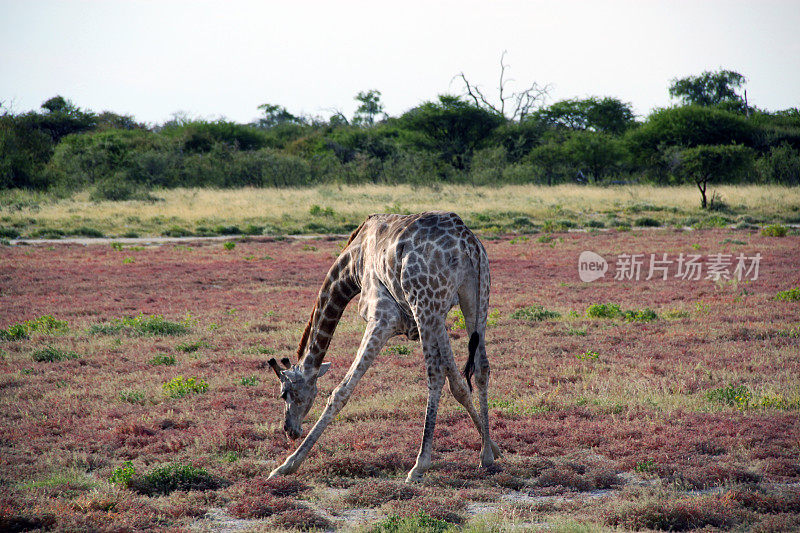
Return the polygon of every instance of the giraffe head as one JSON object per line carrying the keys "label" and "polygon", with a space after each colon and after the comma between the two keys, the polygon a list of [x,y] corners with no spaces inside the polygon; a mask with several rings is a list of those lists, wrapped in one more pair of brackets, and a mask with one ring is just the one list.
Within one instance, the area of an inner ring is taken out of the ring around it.
{"label": "giraffe head", "polygon": [[329,370],[331,363],[323,363],[318,369],[304,370],[304,366],[298,365],[291,366],[289,358],[283,358],[281,362],[282,368],[273,357],[268,363],[279,379],[281,384],[281,398],[285,401],[284,412],[285,419],[283,428],[289,438],[296,439],[302,434],[301,424],[310,410],[318,391],[316,383],[318,377],[322,376]]}

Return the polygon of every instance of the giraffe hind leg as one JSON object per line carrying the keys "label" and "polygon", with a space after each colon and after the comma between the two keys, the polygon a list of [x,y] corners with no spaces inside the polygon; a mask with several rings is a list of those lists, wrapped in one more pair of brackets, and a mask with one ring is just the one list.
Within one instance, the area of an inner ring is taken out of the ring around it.
{"label": "giraffe hind leg", "polygon": [[[471,343],[474,338],[473,332],[477,333],[477,346],[474,353],[473,369],[478,396],[477,401],[480,411],[480,416],[477,422],[468,408],[467,410],[481,433],[482,440],[481,463],[485,467],[491,464],[493,460],[501,457],[501,453],[498,447],[489,436],[488,405],[488,391],[489,365],[485,349],[485,324],[478,324],[476,315],[480,304],[475,288],[476,280],[472,277],[468,277],[458,291],[459,304],[462,310]],[[453,383],[457,380],[451,380],[451,391]],[[458,397],[453,389],[453,395]]]}
{"label": "giraffe hind leg", "polygon": [[[437,319],[430,317],[427,325],[421,329],[421,337],[427,372],[428,384],[428,397],[422,441],[414,466],[407,476],[406,482],[420,481],[425,472],[430,468],[434,432],[440,398],[445,379],[446,364],[442,360],[438,344],[439,340],[436,332],[439,328],[444,331],[444,317]],[[435,326],[431,327],[433,321],[438,322]]]}
{"label": "giraffe hind leg", "polygon": [[478,392],[478,400],[481,421],[486,430],[483,436],[482,459],[482,463],[487,459],[490,454],[496,459],[502,456],[499,448],[491,439],[489,435],[488,404],[488,385],[490,370],[483,337],[481,336],[475,358],[475,381]]}

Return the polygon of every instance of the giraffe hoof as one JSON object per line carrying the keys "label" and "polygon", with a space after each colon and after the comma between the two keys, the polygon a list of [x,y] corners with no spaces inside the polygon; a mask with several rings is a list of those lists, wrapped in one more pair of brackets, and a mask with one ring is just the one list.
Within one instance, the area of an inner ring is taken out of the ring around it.
{"label": "giraffe hoof", "polygon": [[409,484],[414,483],[421,483],[423,479],[424,473],[416,470],[417,469],[412,469],[407,476],[405,483]]}

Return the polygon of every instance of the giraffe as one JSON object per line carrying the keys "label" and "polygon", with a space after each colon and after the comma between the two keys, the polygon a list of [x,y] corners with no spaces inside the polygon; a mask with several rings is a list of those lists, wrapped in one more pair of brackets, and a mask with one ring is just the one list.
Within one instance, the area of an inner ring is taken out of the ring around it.
{"label": "giraffe", "polygon": [[[284,401],[284,432],[293,440],[301,436],[301,425],[317,396],[317,379],[329,370],[330,363],[323,360],[335,329],[348,302],[360,292],[359,314],[366,322],[366,328],[356,356],[344,378],[331,394],[321,415],[300,445],[280,466],[271,472],[270,478],[295,472],[326,428],[347,402],[354,388],[390,337],[404,334],[411,340],[421,340],[427,373],[428,397],[422,441],[414,466],[407,476],[407,482],[419,481],[430,466],[433,436],[441,392],[446,379],[454,397],[466,409],[482,439],[480,465],[488,468],[500,454],[500,450],[490,438],[487,397],[489,370],[484,341],[488,306],[490,280],[487,254],[482,244],[455,213],[436,211],[411,215],[371,214],[352,234],[345,248],[328,271],[297,350],[297,363],[292,366],[290,358],[270,359],[269,365],[280,380],[281,397]],[[456,366],[445,324],[446,314],[456,304],[460,305],[470,337],[468,345],[469,356],[462,375]],[[471,379],[474,374],[477,388],[479,413],[473,404]]]}

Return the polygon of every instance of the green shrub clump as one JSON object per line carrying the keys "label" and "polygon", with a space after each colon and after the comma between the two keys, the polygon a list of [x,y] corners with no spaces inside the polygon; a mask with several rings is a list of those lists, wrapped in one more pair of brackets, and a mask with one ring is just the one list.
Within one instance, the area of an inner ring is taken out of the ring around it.
{"label": "green shrub clump", "polygon": [[786,226],[779,224],[774,224],[763,227],[760,233],[762,236],[775,237],[782,237],[786,236],[788,232],[788,228]]}
{"label": "green shrub clump", "polygon": [[168,396],[174,398],[181,398],[190,394],[201,393],[205,393],[209,388],[209,384],[204,380],[200,378],[185,378],[182,376],[178,376],[163,384],[163,389]]}
{"label": "green shrub clump", "polygon": [[135,469],[133,466],[131,461],[125,461],[122,466],[116,467],[109,479],[110,484],[117,484],[126,487],[130,485],[132,479],[135,474]]}
{"label": "green shrub clump", "polygon": [[800,287],[796,287],[783,291],[778,292],[775,299],[782,301],[800,301]]}
{"label": "green shrub clump", "polygon": [[659,227],[662,225],[660,221],[654,218],[650,217],[641,217],[634,220],[634,225],[640,227]]}
{"label": "green shrub clump", "polygon": [[16,229],[0,226],[0,238],[7,239],[15,239],[19,237],[20,233]]}
{"label": "green shrub clump", "polygon": [[649,322],[657,319],[658,317],[656,312],[649,308],[641,309],[622,310],[619,305],[611,303],[593,304],[588,307],[585,314],[586,318],[599,318],[608,319],[621,318],[628,322]]}
{"label": "green shrub clump", "polygon": [[150,496],[161,494],[165,495],[177,490],[187,491],[192,490],[214,490],[226,485],[225,481],[214,477],[204,469],[186,464],[171,464],[159,467],[142,476],[130,478],[129,486],[138,493]]}
{"label": "green shrub clump", "polygon": [[384,520],[374,525],[369,531],[369,533],[400,533],[416,531],[420,531],[428,533],[442,533],[456,529],[455,525],[443,520],[435,518],[423,512],[420,512],[411,516],[402,517],[397,515],[391,515]]}
{"label": "green shrub clump", "polygon": [[38,362],[56,362],[71,359],[76,359],[80,357],[77,353],[63,350],[59,348],[47,345],[44,349],[35,350],[32,354],[33,361]]}
{"label": "green shrub clump", "polygon": [[88,331],[92,334],[123,334],[141,336],[176,335],[181,335],[189,332],[188,324],[184,321],[179,323],[166,320],[162,315],[147,315],[140,314],[134,317],[127,317],[113,320],[109,323],[93,325]]}
{"label": "green shrub clump", "polygon": [[210,346],[207,342],[200,340],[193,342],[187,342],[178,344],[175,348],[178,352],[179,351],[186,353],[193,353],[203,348],[206,348]]}
{"label": "green shrub clump", "polygon": [[711,390],[706,393],[706,398],[710,401],[736,407],[741,410],[747,409],[752,399],[752,394],[746,385],[737,385],[729,384],[728,386]]}
{"label": "green shrub clump", "polygon": [[614,318],[623,316],[623,313],[619,305],[615,304],[608,303],[604,304],[593,304],[588,307],[585,314],[587,318]]}
{"label": "green shrub clump", "polygon": [[44,315],[38,318],[11,325],[4,329],[0,329],[0,340],[18,340],[28,338],[30,334],[36,332],[44,334],[63,333],[68,330],[68,322],[56,319],[49,315]]}
{"label": "green shrub clump", "polygon": [[541,321],[560,318],[561,314],[559,312],[547,310],[542,305],[534,304],[536,305],[529,306],[515,310],[511,315],[511,319],[533,321]]}
{"label": "green shrub clump", "polygon": [[151,365],[159,365],[170,366],[175,365],[176,359],[173,355],[163,354],[158,354],[149,361]]}
{"label": "green shrub clump", "polygon": [[624,316],[625,321],[630,322],[648,322],[658,319],[656,312],[648,308],[644,308],[646,309],[636,310],[637,309],[625,311]]}

